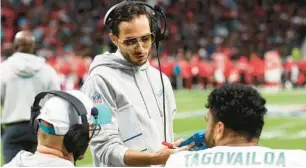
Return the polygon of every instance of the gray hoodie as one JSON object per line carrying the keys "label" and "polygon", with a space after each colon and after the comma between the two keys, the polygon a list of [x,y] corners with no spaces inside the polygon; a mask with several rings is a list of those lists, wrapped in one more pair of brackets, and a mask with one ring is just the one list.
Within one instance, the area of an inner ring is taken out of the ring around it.
{"label": "gray hoodie", "polygon": [[58,77],[54,69],[50,66],[46,64],[44,59],[31,54],[16,52],[4,62],[0,64],[0,75],[1,93],[2,123],[6,124],[23,121],[30,121],[30,108],[33,103],[35,95],[43,91],[56,89],[60,89],[60,82]]}
{"label": "gray hoodie", "polygon": [[11,161],[3,166],[4,167],[75,167],[73,163],[72,162],[58,157],[53,155],[46,154],[40,153],[36,153],[34,154],[27,151],[20,151]]}
{"label": "gray hoodie", "polygon": [[[159,71],[153,67],[148,62],[141,66],[135,66],[125,60],[123,56],[118,51],[115,53],[106,53],[96,56],[90,67],[90,74],[83,86],[82,91],[89,96],[93,98],[94,103],[98,103],[103,102],[110,106],[112,110],[112,123],[103,125],[99,135],[93,137],[90,143],[90,148],[93,156],[94,166],[125,166],[123,158],[126,151],[130,149],[142,152],[156,152],[162,148],[162,141],[164,141],[164,126],[163,117],[164,119],[162,100],[163,102],[162,87]],[[176,108],[174,94],[169,80],[166,75],[163,75],[165,87],[167,141],[173,142],[173,119],[176,112]]]}

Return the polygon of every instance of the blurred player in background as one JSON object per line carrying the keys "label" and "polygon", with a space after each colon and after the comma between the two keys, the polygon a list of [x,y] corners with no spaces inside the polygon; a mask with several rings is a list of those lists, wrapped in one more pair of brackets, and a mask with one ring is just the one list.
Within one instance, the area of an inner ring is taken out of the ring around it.
{"label": "blurred player in background", "polygon": [[205,145],[210,148],[199,151],[184,151],[171,155],[165,166],[178,167],[184,167],[201,166],[210,167],[219,166],[223,167],[227,166],[238,167],[256,166],[265,167],[306,167],[306,152],[301,150],[276,150],[264,147],[257,146],[264,124],[264,115],[266,114],[267,110],[265,106],[266,101],[256,90],[249,86],[238,84],[233,84],[229,85],[225,85],[212,91],[208,98],[208,102],[207,106],[209,110],[206,116],[207,127]]}
{"label": "blurred player in background", "polygon": [[16,34],[14,40],[14,47],[15,53],[5,61],[0,64],[1,102],[1,112],[2,110],[1,120],[4,133],[2,137],[2,146],[4,159],[4,163],[8,163],[19,151],[24,150],[34,152],[37,145],[36,137],[32,134],[32,130],[29,124],[30,118],[30,111],[34,98],[34,96],[40,92],[48,90],[55,90],[60,89],[60,85],[58,77],[54,69],[46,63],[44,59],[35,55],[34,56],[35,46],[35,39],[31,32],[25,31],[21,31]]}

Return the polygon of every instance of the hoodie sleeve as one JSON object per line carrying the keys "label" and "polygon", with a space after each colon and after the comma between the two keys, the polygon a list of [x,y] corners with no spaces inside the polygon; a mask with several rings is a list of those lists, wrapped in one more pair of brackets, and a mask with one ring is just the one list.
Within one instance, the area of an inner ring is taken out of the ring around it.
{"label": "hoodie sleeve", "polygon": [[118,127],[117,114],[116,115],[117,110],[115,100],[115,95],[112,88],[110,84],[103,80],[102,76],[94,75],[89,77],[82,87],[81,91],[91,98],[93,99],[94,104],[100,103],[104,103],[108,105],[112,110],[112,115],[111,124],[101,125],[101,130],[98,135],[93,136],[90,142],[90,147],[94,160],[94,166],[121,166],[119,167],[125,166],[124,161],[124,155],[128,148],[124,146],[124,145],[119,135]]}

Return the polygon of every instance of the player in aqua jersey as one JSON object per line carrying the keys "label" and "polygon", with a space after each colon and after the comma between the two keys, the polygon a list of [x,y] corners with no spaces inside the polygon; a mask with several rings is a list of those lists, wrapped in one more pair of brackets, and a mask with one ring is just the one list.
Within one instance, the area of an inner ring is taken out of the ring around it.
{"label": "player in aqua jersey", "polygon": [[226,166],[227,167],[306,167],[306,151],[300,150],[291,150],[273,149],[257,146],[264,124],[264,115],[266,114],[267,110],[265,106],[266,101],[256,90],[249,86],[238,84],[232,84],[230,85],[225,85],[212,91],[208,98],[207,108],[209,109],[205,117],[207,124],[205,139],[203,143],[208,147],[208,149],[197,151],[186,151],[172,154],[168,160],[166,166],[177,167],[202,167],[214,167],[218,166],[222,167]]}

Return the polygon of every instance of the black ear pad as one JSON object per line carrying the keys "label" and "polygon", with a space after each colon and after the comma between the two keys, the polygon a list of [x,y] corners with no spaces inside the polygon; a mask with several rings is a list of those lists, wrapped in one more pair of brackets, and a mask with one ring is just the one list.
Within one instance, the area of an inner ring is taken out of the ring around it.
{"label": "black ear pad", "polygon": [[79,159],[79,157],[85,154],[86,150],[88,146],[89,140],[89,128],[85,128],[84,126],[77,124],[79,125],[75,125],[69,129],[69,130],[64,137],[64,145],[66,148],[68,152],[72,152],[74,157],[74,159],[75,161]]}
{"label": "black ear pad", "polygon": [[34,133],[36,134],[39,126],[38,123],[37,121],[36,123],[36,119],[40,113],[41,106],[37,105],[39,106],[32,106],[31,108],[31,112],[30,125],[32,126],[33,132]]}
{"label": "black ear pad", "polygon": [[[108,29],[112,31],[113,26],[114,22],[111,18],[113,17],[111,16],[113,13],[114,12],[110,13],[110,16],[107,16],[110,18],[106,20],[105,25],[106,25]],[[114,11],[116,10],[115,8]]]}
{"label": "black ear pad", "polygon": [[156,14],[152,16],[151,21],[151,29],[153,32],[155,36],[155,40],[158,42],[164,40],[164,36],[161,32],[161,30],[158,24],[158,20],[156,16],[155,16]]}

